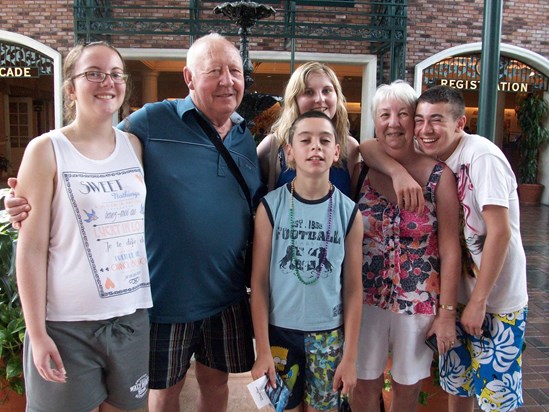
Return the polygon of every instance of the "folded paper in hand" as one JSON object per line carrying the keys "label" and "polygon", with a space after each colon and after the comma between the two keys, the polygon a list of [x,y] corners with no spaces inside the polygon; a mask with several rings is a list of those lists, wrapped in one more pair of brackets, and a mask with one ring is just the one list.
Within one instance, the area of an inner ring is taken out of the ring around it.
{"label": "folded paper in hand", "polygon": [[266,406],[271,404],[270,400],[265,391],[266,383],[267,385],[268,380],[267,376],[264,376],[248,384],[247,387],[258,409],[260,409]]}

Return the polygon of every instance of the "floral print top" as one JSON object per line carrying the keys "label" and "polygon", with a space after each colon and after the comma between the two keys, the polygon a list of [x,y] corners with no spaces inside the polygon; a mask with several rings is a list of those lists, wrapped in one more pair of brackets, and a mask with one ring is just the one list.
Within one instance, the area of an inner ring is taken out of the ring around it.
{"label": "floral print top", "polygon": [[358,204],[363,217],[364,226],[362,279],[363,283],[363,304],[372,305],[398,313],[435,315],[440,289],[440,265],[438,249],[435,191],[445,165],[440,162],[435,165],[424,190],[425,206],[423,215],[403,210],[372,189],[369,178],[364,180]]}

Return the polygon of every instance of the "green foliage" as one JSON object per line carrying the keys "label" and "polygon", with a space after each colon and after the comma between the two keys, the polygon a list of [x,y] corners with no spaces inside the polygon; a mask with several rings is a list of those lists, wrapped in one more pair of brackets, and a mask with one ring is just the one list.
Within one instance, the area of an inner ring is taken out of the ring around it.
{"label": "green foliage", "polygon": [[[391,379],[387,377],[385,377],[384,380],[383,389],[388,392],[391,391],[392,387],[391,383]],[[390,371],[388,373],[390,376]]]}
{"label": "green foliage", "polygon": [[544,143],[549,142],[549,130],[543,127],[543,121],[549,110],[549,106],[542,96],[534,94],[529,94],[520,104],[517,113],[518,123],[521,129],[522,135],[517,142],[520,154],[519,173],[519,182],[531,184],[537,182],[538,164],[539,152]]}
{"label": "green foliage", "polygon": [[[15,279],[15,242],[18,232],[12,228],[5,211],[0,211],[0,218],[0,389],[5,397],[7,388],[19,394],[24,394],[24,386],[22,374],[22,358],[23,342],[25,331],[25,325]],[[0,194],[0,202],[3,202],[3,198],[6,194],[8,189],[1,189]]]}
{"label": "green foliage", "polygon": [[424,406],[427,405],[428,401],[429,395],[428,393],[424,391],[420,391],[418,398],[418,402],[419,404]]}
{"label": "green foliage", "polygon": [[0,171],[2,171],[7,172],[9,168],[10,164],[9,160],[5,157],[4,156],[0,156]]}
{"label": "green foliage", "polygon": [[[432,379],[435,386],[440,386],[440,377],[438,365],[439,361],[437,356],[435,355],[432,362],[431,369],[433,373]],[[385,372],[383,386],[383,390],[389,392],[392,390],[392,384],[391,380],[392,378],[390,369]],[[418,403],[424,406],[428,405],[428,399],[434,395],[424,391],[420,391],[418,397]]]}

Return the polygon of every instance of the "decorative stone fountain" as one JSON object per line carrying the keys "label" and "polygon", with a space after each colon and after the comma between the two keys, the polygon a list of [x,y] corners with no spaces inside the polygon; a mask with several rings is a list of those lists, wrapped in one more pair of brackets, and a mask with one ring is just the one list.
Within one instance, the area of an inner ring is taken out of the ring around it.
{"label": "decorative stone fountain", "polygon": [[241,104],[238,109],[239,114],[243,116],[251,124],[256,116],[282,100],[280,97],[259,93],[252,93],[248,90],[254,82],[252,75],[253,71],[253,66],[249,56],[249,43],[248,38],[251,33],[251,28],[261,19],[273,16],[277,12],[271,7],[256,3],[251,1],[242,0],[235,2],[228,2],[214,8],[214,12],[218,14],[222,14],[228,17],[239,26],[240,44],[240,52],[243,62],[243,66],[245,81],[245,93]]}

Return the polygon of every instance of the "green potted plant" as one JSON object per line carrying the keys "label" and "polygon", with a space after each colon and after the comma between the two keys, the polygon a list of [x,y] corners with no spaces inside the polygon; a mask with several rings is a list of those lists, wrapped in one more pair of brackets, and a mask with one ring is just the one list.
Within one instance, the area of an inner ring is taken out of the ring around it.
{"label": "green potted plant", "polygon": [[539,203],[544,186],[537,182],[539,153],[544,144],[549,142],[549,132],[543,125],[543,121],[549,111],[549,105],[541,95],[531,93],[526,96],[520,104],[516,113],[519,126],[522,134],[517,142],[520,158],[518,170],[519,188],[519,197],[521,202],[529,204],[535,204]]}
{"label": "green potted plant", "polygon": [[[24,319],[16,285],[14,264],[15,256],[15,242],[17,238],[17,231],[12,228],[5,211],[0,211],[0,218],[0,405],[6,402],[8,398],[12,398],[13,393],[24,395],[24,385],[22,373],[22,363],[23,341],[25,330]],[[10,189],[0,189],[0,202],[4,203],[3,198]]]}
{"label": "green potted plant", "polygon": [[0,155],[0,179],[4,180],[7,179],[8,175],[10,171],[10,167],[11,165],[9,160],[4,156]]}
{"label": "green potted plant", "polygon": [[8,159],[4,156],[0,155],[0,172],[7,172],[9,171],[10,163]]}

